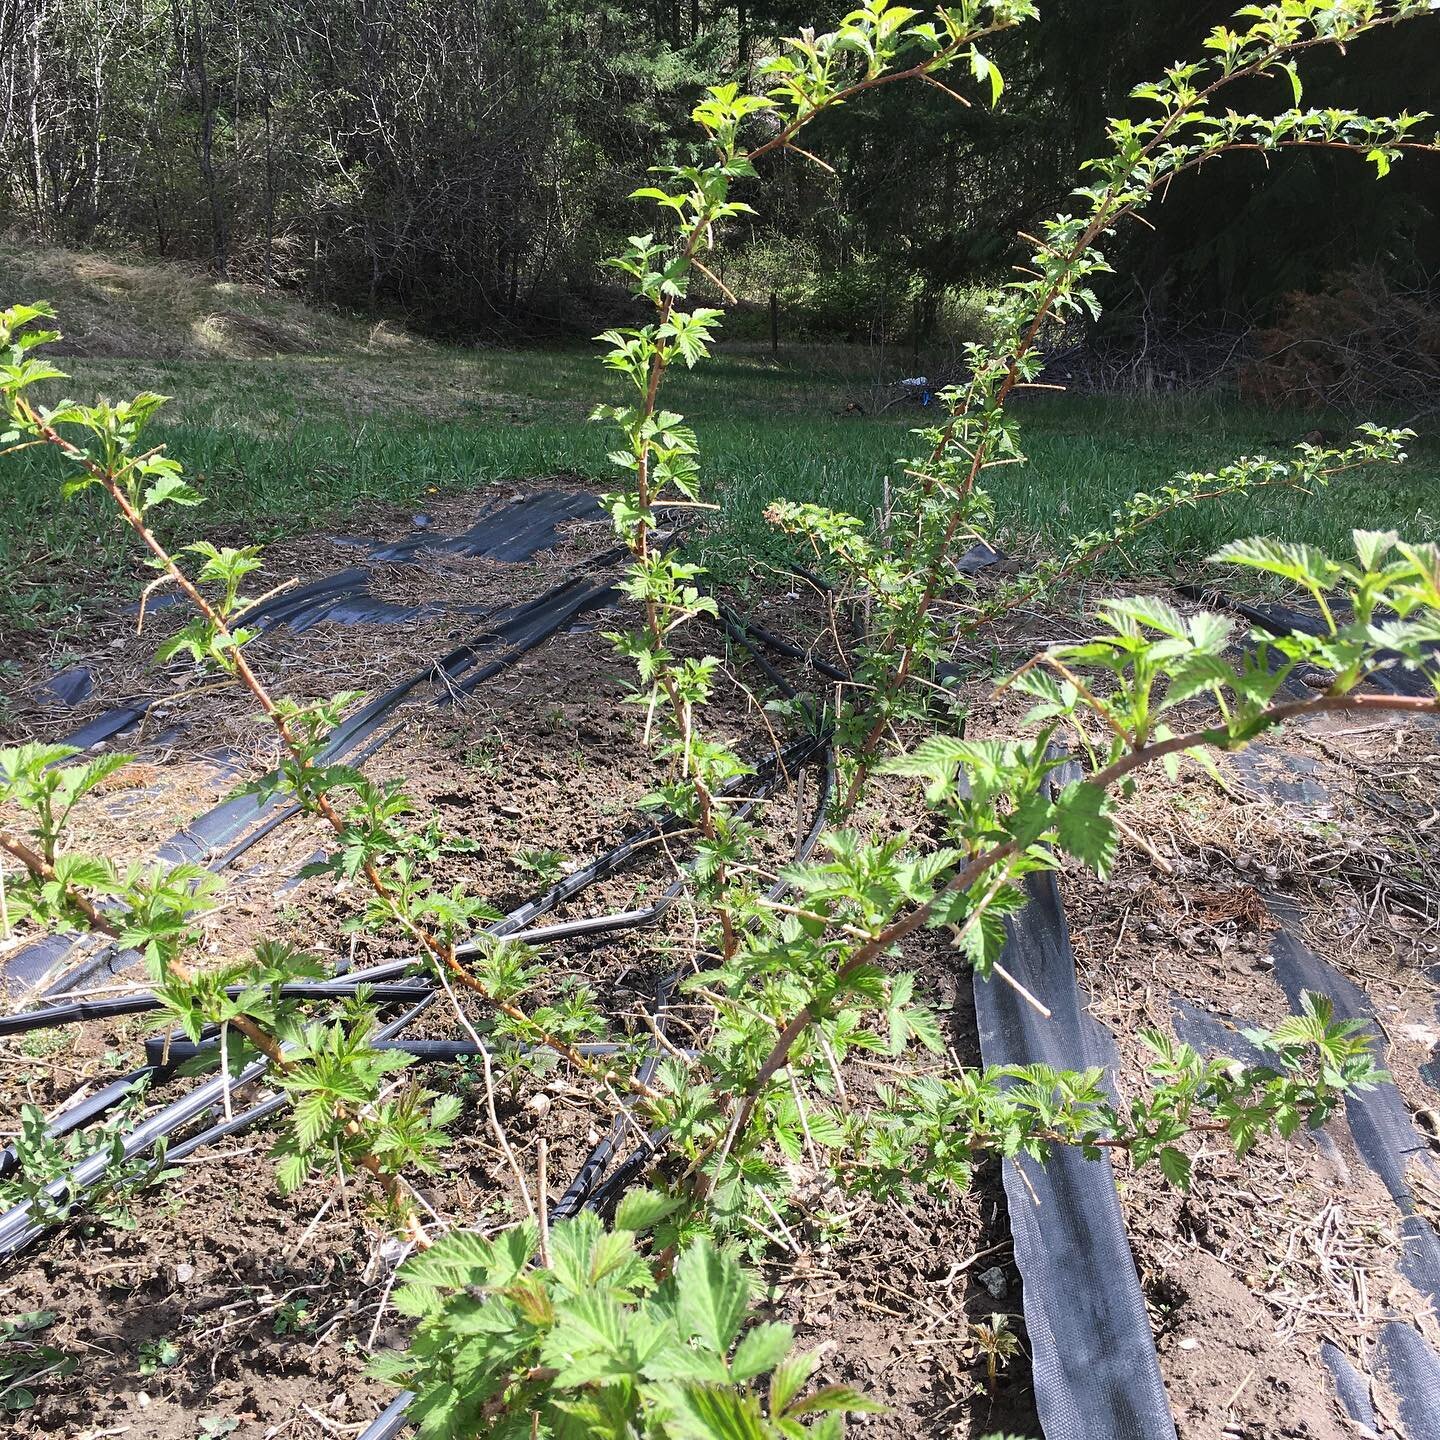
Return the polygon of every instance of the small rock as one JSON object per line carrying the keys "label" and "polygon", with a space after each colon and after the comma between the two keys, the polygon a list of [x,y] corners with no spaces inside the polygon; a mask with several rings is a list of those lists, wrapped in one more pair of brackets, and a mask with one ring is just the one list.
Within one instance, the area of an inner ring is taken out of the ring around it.
{"label": "small rock", "polygon": [[430,515],[423,513],[412,514],[411,522],[413,527],[417,529],[424,530],[431,528],[433,524],[433,520]]}
{"label": "small rock", "polygon": [[1002,1268],[996,1266],[979,1273],[978,1278],[980,1283],[994,1299],[1000,1299],[1004,1297],[1008,1287],[1005,1273]]}
{"label": "small rock", "polygon": [[542,1092],[534,1095],[527,1103],[527,1108],[533,1112],[537,1117],[542,1118],[549,1113],[552,1103],[550,1097]]}
{"label": "small rock", "polygon": [[194,1268],[190,1263],[183,1262],[176,1264],[175,1273],[176,1282],[181,1284],[188,1283],[194,1276]]}
{"label": "small rock", "polygon": [[142,1391],[137,1394],[136,1399],[139,1407],[143,1409],[148,1407],[151,1402],[151,1398],[147,1393]]}
{"label": "small rock", "polygon": [[1179,1348],[1185,1350],[1193,1350],[1199,1348],[1200,1340],[1193,1338],[1186,1338],[1179,1341]]}

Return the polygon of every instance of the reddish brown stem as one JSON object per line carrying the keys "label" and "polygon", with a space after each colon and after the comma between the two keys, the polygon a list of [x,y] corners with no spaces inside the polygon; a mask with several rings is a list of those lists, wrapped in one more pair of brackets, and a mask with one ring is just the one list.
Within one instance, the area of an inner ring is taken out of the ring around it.
{"label": "reddish brown stem", "polygon": [[[841,967],[836,976],[839,983],[881,958],[895,945],[923,926],[941,901],[967,889],[996,865],[1018,853],[1017,842],[1009,841],[986,850],[966,863],[931,899],[899,919],[857,949]],[[1301,716],[1326,713],[1373,712],[1416,714],[1440,714],[1440,698],[1350,693],[1282,703],[1272,707],[1257,718],[1267,730]],[[1233,741],[1227,731],[1213,728],[1177,736],[1130,751],[1087,778],[1089,783],[1104,791],[1131,773],[1156,760],[1205,746],[1226,750],[1241,748],[1250,740]],[[766,1085],[787,1062],[792,1046],[815,1019],[810,1007],[806,1004],[782,1030],[742,1096],[722,1144],[727,1147],[744,1130]]]}

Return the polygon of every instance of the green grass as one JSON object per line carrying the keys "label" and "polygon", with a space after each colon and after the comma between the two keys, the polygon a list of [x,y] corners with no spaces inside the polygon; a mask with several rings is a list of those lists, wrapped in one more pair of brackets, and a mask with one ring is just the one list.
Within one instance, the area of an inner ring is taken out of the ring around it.
{"label": "green grass", "polygon": [[[183,528],[168,537],[269,538],[344,525],[346,514],[367,501],[422,505],[428,495],[570,477],[609,479],[607,430],[585,420],[591,404],[618,391],[589,350],[455,351],[427,348],[422,353],[170,360],[71,357],[69,392],[83,398],[154,388],[176,397],[157,432],[211,500],[199,515],[170,513]],[[789,553],[762,518],[773,498],[812,499],[869,517],[896,460],[916,446],[906,430],[929,416],[913,406],[876,413],[874,375],[909,369],[858,347],[796,347],[776,366],[763,348],[736,345],[694,375],[678,375],[667,400],[696,424],[702,444],[707,494],[721,509],[706,519],[702,553],[731,574]],[[989,471],[1004,540],[1028,549],[1098,526],[1133,492],[1165,484],[1176,472],[1210,468],[1240,454],[1281,451],[1317,423],[1315,416],[1251,411],[1221,400],[1023,398],[1028,464]],[[54,458],[29,454],[0,459],[0,566],[8,580],[0,597],[0,630],[81,624],[97,593],[138,590],[140,572],[108,527],[99,503],[58,501]],[[1416,444],[1411,465],[1343,480],[1318,497],[1276,491],[1181,513],[1158,524],[1119,562],[1143,573],[1192,573],[1221,542],[1242,534],[1272,533],[1343,549],[1351,526],[1394,527],[1412,539],[1440,537],[1440,448],[1431,437]],[[841,413],[849,401],[865,407],[864,416]]]}

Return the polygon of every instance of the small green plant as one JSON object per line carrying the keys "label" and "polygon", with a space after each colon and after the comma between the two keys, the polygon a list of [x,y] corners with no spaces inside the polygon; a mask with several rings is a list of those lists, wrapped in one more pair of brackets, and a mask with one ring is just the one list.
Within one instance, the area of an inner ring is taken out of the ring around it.
{"label": "small green plant", "polygon": [[482,776],[494,775],[499,769],[499,760],[503,750],[503,743],[499,734],[489,734],[465,748],[462,755],[463,762]]}
{"label": "small green plant", "polygon": [[22,1054],[33,1059],[41,1059],[64,1050],[71,1042],[71,1038],[62,1030],[35,1031],[22,1037],[19,1047]]}
{"label": "small green plant", "polygon": [[548,885],[552,885],[564,876],[571,859],[562,851],[551,849],[535,849],[521,848],[512,855],[512,863],[519,869]]}
{"label": "small green plant", "polygon": [[182,1360],[182,1352],[178,1344],[169,1337],[162,1336],[145,1340],[140,1343],[137,1354],[137,1372],[142,1377],[150,1377],[162,1370],[175,1367]]}
{"label": "small green plant", "polygon": [[[140,1191],[178,1173],[165,1165],[166,1140],[158,1140],[145,1156],[126,1158],[125,1135],[144,1109],[145,1084],[140,1084],[102,1121],[59,1138],[52,1136],[43,1110],[29,1103],[22,1107],[20,1131],[12,1142],[18,1163],[10,1175],[0,1179],[0,1208],[28,1204],[37,1219],[49,1224],[64,1221],[78,1208],[81,1227],[104,1225],[119,1229],[134,1229],[135,1221],[128,1202]],[[79,1197],[51,1191],[84,1156],[102,1154],[106,1161],[102,1175]]]}
{"label": "small green plant", "polygon": [[970,1323],[968,1333],[985,1359],[987,1391],[993,1400],[997,1392],[999,1371],[1006,1367],[1010,1359],[1020,1353],[1020,1341],[1010,1327],[1010,1317],[1002,1313],[991,1313],[986,1321]]}
{"label": "small green plant", "polygon": [[34,1338],[53,1324],[57,1317],[54,1311],[35,1311],[0,1320],[0,1411],[15,1413],[30,1409],[36,1404],[35,1386],[47,1377],[62,1379],[73,1373],[77,1365],[77,1357]]}
{"label": "small green plant", "polygon": [[293,1336],[313,1336],[318,1328],[316,1319],[308,1302],[297,1300],[284,1301],[278,1308],[273,1319],[273,1330],[276,1337]]}
{"label": "small green plant", "polygon": [[700,1237],[683,1245],[672,1267],[646,1259],[637,1246],[637,1233],[675,1214],[677,1201],[644,1190],[626,1196],[609,1231],[589,1212],[543,1232],[527,1221],[490,1242],[467,1232],[454,1232],[400,1267],[396,1306],[420,1322],[409,1352],[378,1361],[377,1372],[419,1392],[410,1412],[423,1439],[500,1432],[501,1416],[516,1416],[514,1434],[650,1435],[657,1440],[711,1440],[720,1435],[772,1440],[839,1435],[841,1415],[882,1408],[845,1386],[810,1387],[818,1355],[791,1356],[794,1334],[787,1324],[746,1324],[752,1286],[737,1261]]}

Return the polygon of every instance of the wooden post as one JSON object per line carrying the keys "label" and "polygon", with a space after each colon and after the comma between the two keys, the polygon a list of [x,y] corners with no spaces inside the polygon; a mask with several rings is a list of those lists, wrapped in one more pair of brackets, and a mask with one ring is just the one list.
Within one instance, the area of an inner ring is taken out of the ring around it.
{"label": "wooden post", "polygon": [[770,327],[772,358],[778,360],[779,338],[779,312],[778,295],[773,289],[769,296]]}

